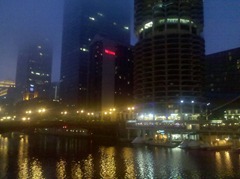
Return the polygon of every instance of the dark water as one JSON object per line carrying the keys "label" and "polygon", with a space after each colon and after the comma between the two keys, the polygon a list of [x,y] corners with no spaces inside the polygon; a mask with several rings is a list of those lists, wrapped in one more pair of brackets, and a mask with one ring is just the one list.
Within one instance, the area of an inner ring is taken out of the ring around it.
{"label": "dark water", "polygon": [[50,179],[79,178],[89,179],[94,178],[115,179],[113,178],[126,179],[176,179],[200,179],[240,178],[240,155],[229,151],[212,152],[202,151],[185,151],[177,148],[169,149],[157,147],[141,146],[135,146],[127,144],[112,142],[74,138],[60,137],[37,135],[0,135],[0,178],[7,178],[12,179],[17,178],[26,179],[31,178],[35,179],[42,178]]}

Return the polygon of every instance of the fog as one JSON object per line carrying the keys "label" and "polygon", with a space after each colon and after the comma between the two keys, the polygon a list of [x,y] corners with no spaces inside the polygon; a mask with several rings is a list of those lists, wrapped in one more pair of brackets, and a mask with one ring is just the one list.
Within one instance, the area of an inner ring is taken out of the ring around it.
{"label": "fog", "polygon": [[[53,47],[53,71],[52,78],[54,82],[59,79],[60,68],[61,48],[62,28],[63,6],[63,0],[0,0],[0,22],[1,26],[0,31],[0,80],[15,80],[16,66],[18,51],[18,49],[23,43],[36,37],[49,39]],[[234,0],[228,1],[224,0],[204,0],[205,8],[205,27],[204,35],[206,43],[206,54],[212,53],[233,48],[240,47],[240,15],[239,11],[240,7],[240,0]]]}
{"label": "fog", "polygon": [[58,79],[61,53],[60,54],[61,48],[62,25],[63,7],[63,0],[40,0],[42,1],[34,0],[12,0],[8,1],[6,0],[0,2],[0,22],[1,26],[0,31],[0,80],[15,80],[16,68],[17,57],[18,53],[18,49],[23,43],[31,40],[36,38],[43,39],[49,39],[49,41],[53,46],[53,64],[54,68],[53,79]]}

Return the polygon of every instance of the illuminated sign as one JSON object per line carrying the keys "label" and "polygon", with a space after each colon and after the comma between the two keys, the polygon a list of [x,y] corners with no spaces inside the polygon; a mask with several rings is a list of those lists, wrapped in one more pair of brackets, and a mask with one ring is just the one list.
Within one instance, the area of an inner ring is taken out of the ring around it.
{"label": "illuminated sign", "polygon": [[115,57],[115,53],[116,52],[112,51],[105,49],[105,53],[110,55],[114,55]]}

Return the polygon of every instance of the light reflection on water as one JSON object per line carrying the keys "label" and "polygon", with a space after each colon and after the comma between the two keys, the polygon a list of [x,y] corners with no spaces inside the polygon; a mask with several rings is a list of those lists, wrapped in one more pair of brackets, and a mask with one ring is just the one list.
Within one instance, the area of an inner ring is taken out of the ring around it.
{"label": "light reflection on water", "polygon": [[100,150],[100,174],[101,178],[116,178],[116,165],[115,158],[116,152],[114,147],[110,147],[106,148],[104,147],[100,147],[99,152]]}
{"label": "light reflection on water", "polygon": [[217,178],[240,178],[240,171],[239,173],[240,163],[239,154],[234,153],[227,151],[214,152],[200,151],[185,151],[177,148],[173,149],[169,149],[156,147],[142,146],[135,146],[128,144],[117,144],[108,143],[105,145],[100,145],[93,141],[85,139],[69,138],[49,136],[25,135],[5,135],[7,136],[0,135],[0,178],[13,178],[26,179],[30,178],[34,179],[53,178],[61,179],[70,178],[74,179],[85,178],[89,179],[94,178],[102,178],[113,179],[117,178],[132,179],[146,179],[159,178],[163,179],[174,178],[184,179]]}
{"label": "light reflection on water", "polygon": [[124,147],[121,152],[122,152],[123,158],[124,159],[124,163],[123,163],[126,168],[124,174],[124,178],[129,178],[133,179],[137,178],[137,176],[134,165],[134,160],[133,162],[134,155],[133,150],[129,149],[131,148]]}
{"label": "light reflection on water", "polygon": [[1,160],[0,171],[0,177],[3,178],[6,176],[6,172],[8,165],[8,138],[1,137],[3,136],[1,134],[0,136],[0,158],[2,161]]}

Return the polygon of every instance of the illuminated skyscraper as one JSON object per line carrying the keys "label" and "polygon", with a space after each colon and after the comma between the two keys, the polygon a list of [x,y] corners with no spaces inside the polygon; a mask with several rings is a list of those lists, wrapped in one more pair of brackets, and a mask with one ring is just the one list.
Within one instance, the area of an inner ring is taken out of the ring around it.
{"label": "illuminated skyscraper", "polygon": [[154,112],[168,116],[173,113],[190,112],[193,105],[200,110],[202,103],[202,94],[203,64],[205,49],[204,40],[202,36],[203,26],[203,0],[135,0],[135,33],[139,40],[135,47],[134,68],[134,91],[137,104],[142,111]]}
{"label": "illuminated skyscraper", "polygon": [[27,45],[21,48],[20,52],[19,50],[18,58],[16,76],[16,88],[22,100],[29,100],[35,98],[47,98],[49,97],[49,93],[51,82],[52,57],[52,50],[49,46],[47,42],[43,42],[45,43],[32,43],[31,45]]}
{"label": "illuminated skyscraper", "polygon": [[60,87],[60,98],[65,102],[69,104],[77,104],[81,106],[86,106],[87,86],[87,73],[89,58],[89,45],[96,34],[100,34],[105,36],[108,38],[127,44],[130,42],[130,32],[129,28],[130,24],[130,5],[131,1],[127,0],[116,1],[102,0],[65,0],[64,9],[63,35],[62,46],[61,72],[60,77],[61,82]]}

